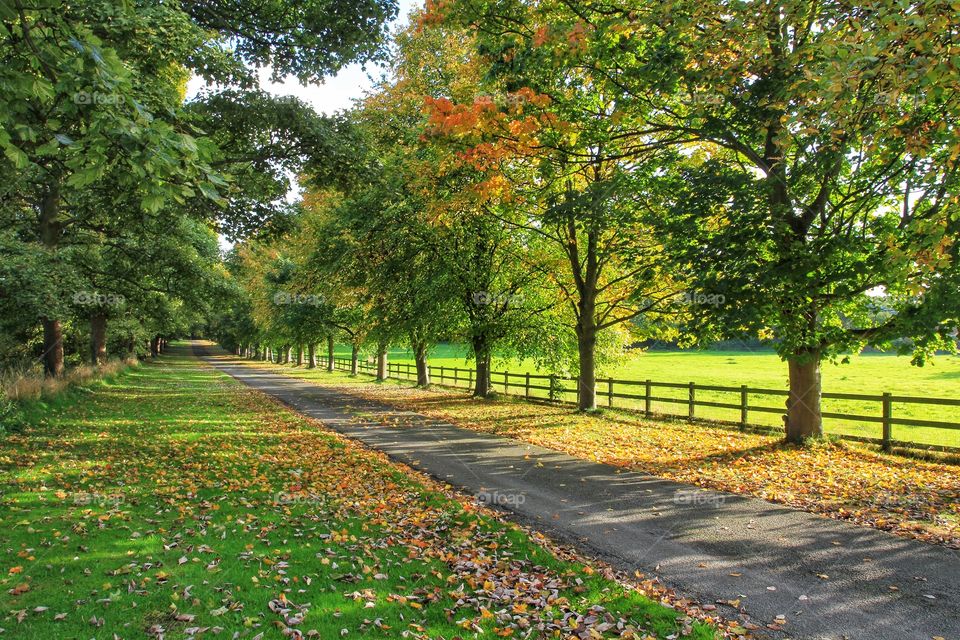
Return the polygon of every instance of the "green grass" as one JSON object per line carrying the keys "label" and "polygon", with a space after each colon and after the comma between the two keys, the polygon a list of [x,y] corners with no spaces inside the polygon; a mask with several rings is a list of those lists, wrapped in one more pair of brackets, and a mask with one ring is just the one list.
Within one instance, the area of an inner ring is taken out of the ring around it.
{"label": "green grass", "polygon": [[[212,629],[198,637],[280,638],[286,622],[278,607],[307,613],[297,628],[327,638],[375,637],[474,637],[478,634],[457,623],[477,620],[488,638],[503,622],[485,584],[508,579],[508,569],[560,579],[562,598],[528,614],[544,620],[561,617],[564,606],[582,613],[597,604],[662,639],[680,630],[679,613],[573,563],[559,559],[517,527],[496,520],[444,494],[438,486],[400,469],[382,457],[327,432],[182,353],[125,372],[47,407],[42,417],[31,414],[33,424],[0,440],[0,601],[5,636],[20,639],[150,637],[187,638],[194,627]],[[491,561],[478,583],[453,561],[472,553]],[[450,593],[460,586],[479,604],[460,605]],[[692,638],[712,638],[713,629],[697,623]],[[494,613],[486,617],[478,607],[485,602]]]}
{"label": "green grass", "polygon": [[[787,367],[774,352],[766,351],[639,351],[602,374],[616,379],[711,385],[779,389],[787,389]],[[852,356],[847,364],[824,363],[822,372],[824,392],[875,395],[889,392],[895,395],[960,399],[960,356],[938,356],[923,367],[912,366],[908,357],[877,353]],[[896,425],[893,429],[893,439],[928,445],[960,447],[960,430]],[[960,423],[960,408],[947,406],[893,403],[894,418],[910,418]],[[826,419],[825,430],[832,434],[880,438],[881,424],[852,420]],[[435,346],[430,355],[431,366],[472,367],[465,345],[442,344]],[[878,401],[823,399],[823,411],[881,417],[881,406]],[[697,406],[696,415],[702,418],[732,421],[739,420],[739,410]],[[501,358],[495,362],[494,370],[538,373],[533,362]],[[698,391],[697,400],[733,403],[739,403],[739,393]],[[785,397],[751,394],[750,405],[782,408]],[[687,405],[655,401],[651,408],[656,413],[686,415]],[[754,412],[749,417],[750,423],[778,427],[783,424],[777,414]],[[682,399],[688,397],[685,389],[655,389],[654,395]],[[411,352],[395,348],[390,355],[393,362],[413,362]],[[640,409],[642,401],[617,399],[617,406]],[[615,386],[615,392],[643,393],[643,387]],[[349,350],[338,346],[337,357],[349,357]],[[574,399],[573,386],[568,384],[567,400]],[[502,389],[502,378],[494,377],[494,386]],[[607,385],[601,384],[598,390],[605,391]]]}

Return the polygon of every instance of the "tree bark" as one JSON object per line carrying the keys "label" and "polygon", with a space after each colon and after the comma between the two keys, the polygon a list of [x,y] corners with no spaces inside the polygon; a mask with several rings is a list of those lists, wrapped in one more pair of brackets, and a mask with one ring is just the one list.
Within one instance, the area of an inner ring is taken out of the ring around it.
{"label": "tree bark", "polygon": [[376,379],[379,381],[385,381],[389,376],[388,366],[387,347],[386,345],[378,345],[377,360],[377,372]]}
{"label": "tree bark", "polygon": [[285,345],[281,348],[282,364],[289,364],[291,360],[291,348],[289,345]]}
{"label": "tree bark", "polygon": [[787,403],[786,432],[786,441],[801,444],[805,439],[822,437],[821,388],[820,354],[802,354],[788,359],[790,389]]}
{"label": "tree bark", "polygon": [[[601,273],[601,267],[598,254],[599,240],[599,231],[595,228],[588,229],[586,236],[586,247],[580,247],[577,242],[577,231],[575,220],[569,219],[567,232],[570,240],[567,252],[573,271],[578,296],[577,305],[577,322],[575,328],[578,344],[579,368],[577,391],[578,391],[578,410],[583,411],[591,411],[596,409],[596,392],[595,351],[598,330],[596,316],[596,304],[599,293],[598,284]],[[583,249],[585,255],[581,260],[580,253]]]}
{"label": "tree bark", "polygon": [[296,366],[303,366],[303,361],[304,349],[302,343],[297,346],[296,362]]}
{"label": "tree bark", "polygon": [[355,376],[358,375],[359,346],[355,342],[351,346],[351,375]]}
{"label": "tree bark", "polygon": [[307,348],[308,352],[307,363],[307,368],[312,369],[316,367],[316,356],[315,345],[313,342],[309,342]]}
{"label": "tree bark", "polygon": [[421,341],[413,343],[417,375],[417,386],[422,387],[426,387],[430,385],[430,377],[427,359],[428,346],[426,342]]}
{"label": "tree bark", "polygon": [[151,357],[157,357],[160,352],[160,336],[154,336],[151,341],[150,346]]}
{"label": "tree bark", "polygon": [[90,318],[90,348],[91,364],[96,367],[106,363],[107,358],[106,341],[107,319],[106,314],[99,312],[94,312]]}
{"label": "tree bark", "polygon": [[327,338],[327,371],[332,372],[334,371],[335,367],[334,357],[335,349],[334,339],[332,335],[328,335]]}
{"label": "tree bark", "polygon": [[42,323],[44,338],[44,368],[46,376],[57,377],[62,376],[64,369],[64,357],[62,333],[62,325],[60,320],[55,319],[43,318]]}
{"label": "tree bark", "polygon": [[491,391],[491,353],[492,349],[485,339],[481,338],[473,338],[473,346],[476,363],[476,371],[475,386],[473,395],[476,397],[486,397],[490,395]]}
{"label": "tree bark", "polygon": [[590,305],[589,314],[582,309],[580,319],[576,328],[579,358],[578,391],[578,410],[583,411],[591,411],[596,409],[596,373],[595,356],[597,333],[592,306]]}

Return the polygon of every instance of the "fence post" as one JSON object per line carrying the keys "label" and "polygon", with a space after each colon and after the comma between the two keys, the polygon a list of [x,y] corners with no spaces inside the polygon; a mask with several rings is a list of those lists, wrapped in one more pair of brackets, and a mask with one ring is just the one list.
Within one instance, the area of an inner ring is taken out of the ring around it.
{"label": "fence post", "polygon": [[613,381],[612,377],[607,379],[608,393],[608,407],[613,407]]}
{"label": "fence post", "polygon": [[557,378],[556,374],[551,373],[549,377],[549,388],[550,386],[549,394],[549,401],[556,401],[557,389]]}
{"label": "fence post", "polygon": [[689,384],[688,399],[688,419],[694,419],[695,415],[695,383],[691,381]]}
{"label": "fence post", "polygon": [[525,378],[525,397],[528,398],[530,397],[530,373],[526,371]]}
{"label": "fence post", "polygon": [[459,382],[459,374],[460,368],[458,367],[454,367],[454,387],[457,387]]}
{"label": "fence post", "polygon": [[645,415],[650,418],[651,415],[651,380],[647,379],[645,382]]}
{"label": "fence post", "polygon": [[473,387],[473,378],[474,370],[469,368],[468,373],[468,389],[474,388]]}
{"label": "fence post", "polygon": [[892,448],[892,395],[888,392],[884,392],[882,398],[882,412],[883,422],[882,447],[883,451],[889,452]]}
{"label": "fence post", "polygon": [[745,429],[748,423],[748,389],[747,385],[742,385],[740,395],[740,425],[741,429]]}

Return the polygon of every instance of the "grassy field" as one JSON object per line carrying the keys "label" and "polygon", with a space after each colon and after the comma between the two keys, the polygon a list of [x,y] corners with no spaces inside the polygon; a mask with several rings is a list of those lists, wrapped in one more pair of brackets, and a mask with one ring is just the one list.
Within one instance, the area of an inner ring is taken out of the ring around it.
{"label": "grassy field", "polygon": [[[438,485],[318,426],[205,366],[182,351],[58,399],[23,430],[0,438],[0,552],[5,558],[0,575],[0,626],[4,637],[24,639],[77,638],[385,638],[522,637],[541,628],[562,638],[604,622],[603,610],[632,629],[634,639],[675,637],[686,629],[697,639],[712,638],[716,630],[642,595],[638,589],[603,577],[601,571],[555,555],[549,545]],[[611,637],[602,627],[594,637]]]}
{"label": "grassy field", "polygon": [[699,486],[748,495],[913,538],[960,548],[960,466],[874,452],[855,444],[813,443],[808,446],[786,445],[780,437],[681,421],[667,422],[613,409],[585,415],[564,405],[525,402],[515,398],[477,399],[451,389],[418,389],[408,381],[393,379],[379,384],[369,375],[351,376],[346,372],[249,362],[250,366],[262,367],[472,429],[518,439],[585,458]]}
{"label": "grassy field", "polygon": [[[773,352],[727,351],[647,351],[637,353],[625,362],[602,375],[618,379],[711,385],[778,389],[787,389],[786,365]],[[875,353],[853,356],[848,364],[825,363],[823,367],[823,388],[825,392],[853,393],[874,395],[889,392],[895,395],[960,399],[960,357],[948,356],[937,357],[923,367],[912,366],[907,357]],[[893,428],[893,439],[931,445],[960,447],[960,429],[951,430],[898,425]],[[924,419],[960,423],[960,407],[893,403],[893,417]],[[855,400],[823,399],[823,411],[858,415],[881,416],[881,403]],[[881,424],[829,419],[824,422],[828,433],[880,438]],[[472,366],[462,345],[438,345],[430,355],[431,366],[466,367]],[[697,417],[734,421],[739,419],[739,410],[698,406]],[[533,362],[500,359],[495,364],[494,370],[501,371],[538,373]],[[700,391],[697,395],[699,400],[739,403],[739,393]],[[784,398],[752,393],[749,404],[778,408],[783,406]],[[686,415],[686,405],[654,401],[652,408],[656,413]],[[754,412],[749,417],[751,423],[779,427],[783,424],[777,414]],[[654,395],[682,399],[686,398],[686,389],[656,389]],[[391,354],[393,362],[413,362],[411,352],[396,348]],[[617,405],[639,408],[643,402],[617,399]],[[623,386],[614,388],[616,392],[642,393],[642,387],[630,388]],[[494,385],[502,390],[502,379],[494,375]],[[349,357],[348,351],[338,347],[338,357]],[[573,399],[573,385],[568,383],[567,399]]]}

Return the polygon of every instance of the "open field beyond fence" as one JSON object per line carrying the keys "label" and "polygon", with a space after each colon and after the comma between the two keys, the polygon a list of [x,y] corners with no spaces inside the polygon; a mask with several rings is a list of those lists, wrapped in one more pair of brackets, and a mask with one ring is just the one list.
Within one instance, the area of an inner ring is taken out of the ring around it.
{"label": "open field beyond fence", "polygon": [[[636,355],[609,376],[598,378],[597,389],[599,405],[638,410],[652,414],[727,422],[741,427],[781,429],[786,397],[786,366],[771,352],[646,352]],[[960,449],[960,358],[943,356],[924,367],[911,366],[908,358],[882,354],[872,354],[854,357],[849,364],[824,364],[823,407],[826,433],[848,438],[896,446]],[[537,372],[532,363],[503,359],[491,377],[496,391],[513,395],[572,402],[576,397],[576,380]],[[433,383],[466,388],[472,384],[474,373],[461,345],[440,345],[430,360]],[[415,380],[415,370],[409,353],[398,349],[391,354],[391,375]],[[361,361],[362,372],[375,372],[371,362]],[[349,368],[349,360],[338,358],[338,368]]]}

